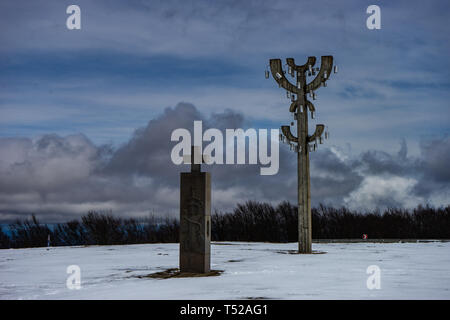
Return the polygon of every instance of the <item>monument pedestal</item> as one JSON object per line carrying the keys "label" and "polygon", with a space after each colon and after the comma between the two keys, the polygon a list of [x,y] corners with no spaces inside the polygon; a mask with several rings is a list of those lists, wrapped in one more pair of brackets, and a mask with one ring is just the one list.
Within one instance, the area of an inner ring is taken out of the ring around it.
{"label": "monument pedestal", "polygon": [[210,272],[210,259],[211,217],[211,182],[210,173],[200,171],[200,164],[196,164],[192,161],[191,172],[181,172],[180,205],[180,272],[205,273]]}

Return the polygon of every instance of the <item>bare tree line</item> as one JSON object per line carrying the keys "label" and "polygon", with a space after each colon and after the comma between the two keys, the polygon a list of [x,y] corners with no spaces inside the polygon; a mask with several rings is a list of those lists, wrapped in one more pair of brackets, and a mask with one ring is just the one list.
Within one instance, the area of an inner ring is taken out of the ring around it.
{"label": "bare tree line", "polygon": [[[0,228],[0,248],[47,247],[49,234],[51,246],[106,245],[153,243],[174,243],[179,241],[179,222],[175,219],[164,219],[153,216],[146,219],[120,218],[108,213],[92,211],[81,217],[81,221],[75,220],[54,225],[41,224],[34,215],[29,219],[19,220],[9,225],[9,232],[5,233]],[[321,205],[312,209],[313,231],[313,239],[350,239],[361,238],[362,234],[366,234],[373,239],[450,239],[450,206],[437,208],[429,206],[419,206],[413,209],[390,208],[382,211],[365,212],[353,211],[345,207],[337,208]],[[212,228],[211,233],[213,241],[256,241],[279,242],[297,242],[298,208],[288,202],[283,202],[276,206],[266,203],[249,201],[238,206],[231,212],[215,212],[212,216]]]}

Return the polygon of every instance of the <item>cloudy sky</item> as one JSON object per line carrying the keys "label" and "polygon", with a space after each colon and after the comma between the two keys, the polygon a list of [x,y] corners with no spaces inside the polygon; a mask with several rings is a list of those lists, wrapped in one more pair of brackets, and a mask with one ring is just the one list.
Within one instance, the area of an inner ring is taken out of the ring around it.
{"label": "cloudy sky", "polygon": [[[170,153],[175,143],[170,141],[170,133],[177,128],[191,128],[194,120],[204,120],[204,127],[225,128],[277,128],[291,121],[288,100],[272,79],[264,80],[264,72],[270,58],[294,57],[299,64],[309,56],[334,55],[340,73],[332,75],[327,88],[318,89],[316,121],[328,125],[331,139],[311,155],[312,202],[363,209],[388,206],[413,207],[420,203],[442,206],[450,203],[450,182],[449,92],[450,84],[450,4],[446,1],[341,1],[161,0],[97,1],[3,0],[0,7],[0,221],[9,221],[35,213],[43,221],[64,221],[78,217],[90,210],[109,210],[120,216],[146,216],[150,212],[174,216],[178,214],[179,172],[189,168],[171,164]],[[259,176],[259,165],[207,167],[213,176],[212,209],[226,210],[245,200],[277,202],[296,199],[296,159],[286,146],[280,146],[280,172],[274,176]],[[377,3],[381,9],[381,30],[366,29],[366,7]],[[66,8],[73,3],[81,7],[81,30],[68,30]]]}

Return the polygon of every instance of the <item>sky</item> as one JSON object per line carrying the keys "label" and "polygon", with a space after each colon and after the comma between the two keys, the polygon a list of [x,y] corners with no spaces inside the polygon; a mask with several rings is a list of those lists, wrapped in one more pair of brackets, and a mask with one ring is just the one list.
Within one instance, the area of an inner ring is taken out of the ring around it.
{"label": "sky", "polygon": [[[392,206],[410,208],[423,204],[447,206],[450,198],[450,140],[449,135],[450,39],[450,4],[445,1],[289,1],[233,1],[229,0],[163,1],[48,1],[3,0],[0,5],[0,221],[6,222],[36,214],[42,221],[55,222],[78,218],[90,210],[109,211],[118,216],[179,215],[179,173],[189,169],[186,165],[176,166],[170,162],[170,153],[175,143],[169,140],[175,128],[192,128],[193,120],[203,120],[205,128],[276,128],[290,123],[289,102],[274,80],[263,78],[269,59],[294,57],[299,65],[310,56],[333,55],[340,72],[331,76],[327,87],[317,90],[316,118],[309,123],[325,123],[330,131],[330,138],[311,155],[312,204],[343,205],[362,211]],[[280,145],[280,171],[275,176],[259,176],[259,165],[223,166],[215,165],[205,168],[212,173],[212,210],[232,210],[237,203],[252,200],[274,203],[296,200],[296,158],[286,145]],[[381,8],[381,30],[370,30],[366,27],[367,7],[375,3]],[[81,30],[68,30],[66,9],[71,3],[81,7]]]}

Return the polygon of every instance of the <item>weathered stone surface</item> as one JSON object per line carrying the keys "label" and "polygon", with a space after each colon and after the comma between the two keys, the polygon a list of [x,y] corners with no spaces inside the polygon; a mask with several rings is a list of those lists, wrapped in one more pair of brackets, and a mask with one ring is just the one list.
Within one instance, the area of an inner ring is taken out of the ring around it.
{"label": "weathered stone surface", "polygon": [[190,272],[205,273],[210,271],[210,264],[211,210],[211,182],[210,173],[206,172],[201,172],[198,164],[189,172],[181,173],[180,204],[180,268],[181,272]]}

